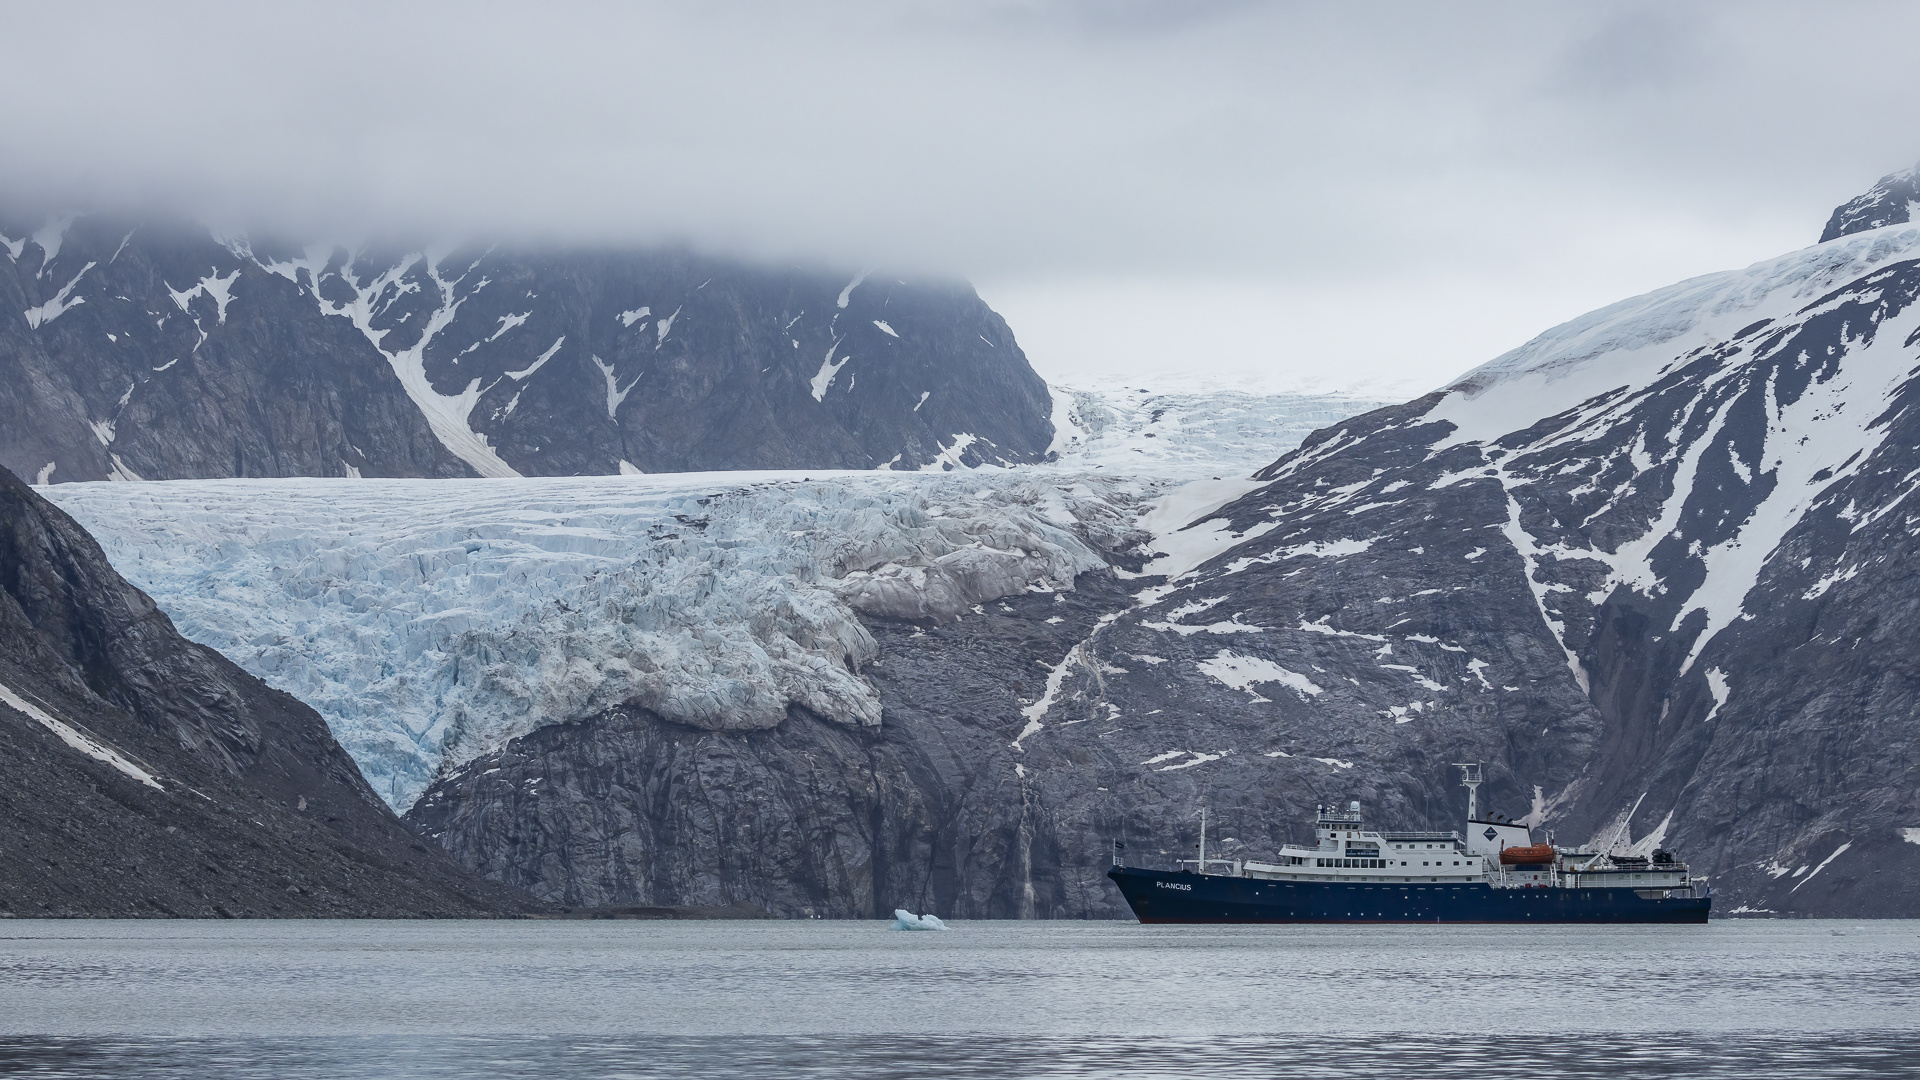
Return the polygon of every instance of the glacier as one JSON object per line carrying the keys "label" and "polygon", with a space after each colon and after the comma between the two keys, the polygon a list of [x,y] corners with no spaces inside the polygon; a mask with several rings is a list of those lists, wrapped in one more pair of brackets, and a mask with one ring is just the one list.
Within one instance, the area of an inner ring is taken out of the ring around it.
{"label": "glacier", "polygon": [[1395,403],[1353,394],[1313,394],[1208,388],[1179,375],[1145,378],[1132,385],[1081,387],[1069,383],[1052,385],[1056,434],[1053,447],[1063,467],[1185,479],[1241,477],[1269,464],[1317,430],[1359,414]]}
{"label": "glacier", "polygon": [[452,481],[308,479],[63,485],[48,492],[99,539],[113,564],[160,603],[184,633],[318,709],[384,799],[404,810],[436,773],[544,724],[584,718],[629,700],[687,725],[711,729],[773,727],[793,704],[849,725],[878,724],[880,702],[858,672],[878,651],[854,612],[942,619],[1019,590],[1070,589],[1076,574],[1105,564],[1083,535],[1123,542],[1118,508],[1150,494],[1142,486],[1098,477],[1062,487],[1032,476],[861,475],[669,474],[664,476]]}
{"label": "glacier", "polygon": [[573,722],[630,701],[689,726],[716,730],[774,727],[794,705],[849,726],[880,723],[880,700],[861,672],[878,651],[860,616],[945,620],[968,617],[977,606],[1014,593],[1071,590],[1077,575],[1107,565],[1107,552],[1156,549],[1156,536],[1177,531],[1218,474],[1240,477],[1286,450],[1323,417],[1365,405],[1350,398],[1273,400],[1254,395],[1159,394],[1122,387],[1111,392],[1066,391],[1081,426],[1053,465],[923,472],[739,472],[455,480],[309,478],[64,484],[39,489],[92,532],[117,570],[154,598],[185,634],[317,709],[384,799],[403,812],[435,776],[545,724]]}

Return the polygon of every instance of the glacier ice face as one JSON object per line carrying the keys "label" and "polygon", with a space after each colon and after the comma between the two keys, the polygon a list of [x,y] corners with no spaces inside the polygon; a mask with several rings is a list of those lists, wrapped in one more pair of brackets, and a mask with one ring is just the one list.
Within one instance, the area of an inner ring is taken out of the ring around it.
{"label": "glacier ice face", "polygon": [[1151,393],[1070,391],[1081,425],[1054,465],[933,472],[684,473],[641,476],[467,480],[286,479],[59,485],[45,491],[99,540],[116,569],[156,599],[184,633],[316,708],[386,800],[404,810],[436,774],[542,725],[582,719],[628,701],[695,728],[770,728],[795,704],[850,726],[880,723],[880,700],[860,671],[877,650],[859,615],[950,621],[1014,592],[1071,589],[1077,574],[1105,565],[1101,553],[1143,547],[1221,500],[1193,500],[1200,473],[1244,473],[1293,447],[1309,427],[1365,407],[1347,398],[1265,400],[1248,394]]}
{"label": "glacier ice face", "polygon": [[1056,436],[1052,448],[1062,466],[1180,479],[1243,476],[1270,463],[1318,429],[1391,403],[1353,395],[1248,392],[1198,388],[1182,380],[1170,378],[1127,386],[1088,388],[1053,385]]}
{"label": "glacier ice face", "polygon": [[988,470],[955,474],[723,474],[463,481],[246,480],[61,485],[55,497],[100,540],[115,565],[160,602],[184,632],[317,708],[386,800],[404,809],[435,774],[541,725],[582,718],[629,701],[691,726],[710,729],[773,727],[793,704],[850,725],[878,724],[880,701],[859,672],[877,648],[854,612],[946,620],[1013,591],[1071,589],[1075,575],[1105,564],[1093,544],[1123,545],[1151,485],[1109,477],[1067,478],[1044,472]]}

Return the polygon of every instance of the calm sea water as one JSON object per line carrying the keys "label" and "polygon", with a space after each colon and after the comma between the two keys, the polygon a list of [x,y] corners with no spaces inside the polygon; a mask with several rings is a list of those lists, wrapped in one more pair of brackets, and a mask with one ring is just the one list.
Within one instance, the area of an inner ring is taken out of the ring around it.
{"label": "calm sea water", "polygon": [[1120,923],[960,923],[947,933],[896,933],[881,923],[465,922],[12,922],[0,923],[0,1075],[42,1077],[378,1078],[383,1077],[1313,1077],[1920,1076],[1920,922],[1728,922],[1699,927],[1152,927]]}

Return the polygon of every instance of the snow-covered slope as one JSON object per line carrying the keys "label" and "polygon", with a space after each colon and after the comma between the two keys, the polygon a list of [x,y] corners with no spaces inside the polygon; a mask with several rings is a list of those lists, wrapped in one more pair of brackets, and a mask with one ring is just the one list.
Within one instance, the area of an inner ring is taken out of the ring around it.
{"label": "snow-covered slope", "polygon": [[[1555,487],[1552,531],[1517,528],[1508,533],[1532,565],[1544,614],[1560,624],[1554,581],[1580,578],[1588,607],[1625,588],[1675,609],[1665,633],[1683,635],[1689,644],[1678,674],[1685,675],[1708,642],[1743,614],[1742,602],[1785,537],[1821,500],[1871,460],[1891,433],[1887,410],[1913,376],[1920,309],[1912,306],[1913,257],[1920,252],[1920,225],[1857,234],[1738,271],[1690,281],[1577,319],[1467,375],[1421,419],[1453,425],[1433,451],[1459,446],[1483,448],[1486,465],[1446,482],[1496,481],[1516,507]],[[1607,567],[1601,583],[1587,582],[1595,563]],[[1884,508],[1855,507],[1854,514],[1871,517]]]}

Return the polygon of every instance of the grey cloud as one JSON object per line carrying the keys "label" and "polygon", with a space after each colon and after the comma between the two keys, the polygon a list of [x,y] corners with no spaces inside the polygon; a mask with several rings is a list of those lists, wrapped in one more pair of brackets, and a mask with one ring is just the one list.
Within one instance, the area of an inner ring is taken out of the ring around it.
{"label": "grey cloud", "polygon": [[[760,257],[894,265],[1006,280],[1211,275],[1355,290],[1465,276],[1494,288],[1580,265],[1641,267],[1593,278],[1605,290],[1678,267],[1707,269],[1813,239],[1828,208],[1920,153],[1920,100],[1907,48],[1920,29],[1920,9],[1897,3],[1562,4],[1009,2],[990,3],[412,4],[14,4],[5,12],[10,58],[0,70],[0,191],[41,205],[159,200],[235,224],[329,231],[393,228],[606,243],[673,240]],[[1633,253],[1666,235],[1700,260]]]}

